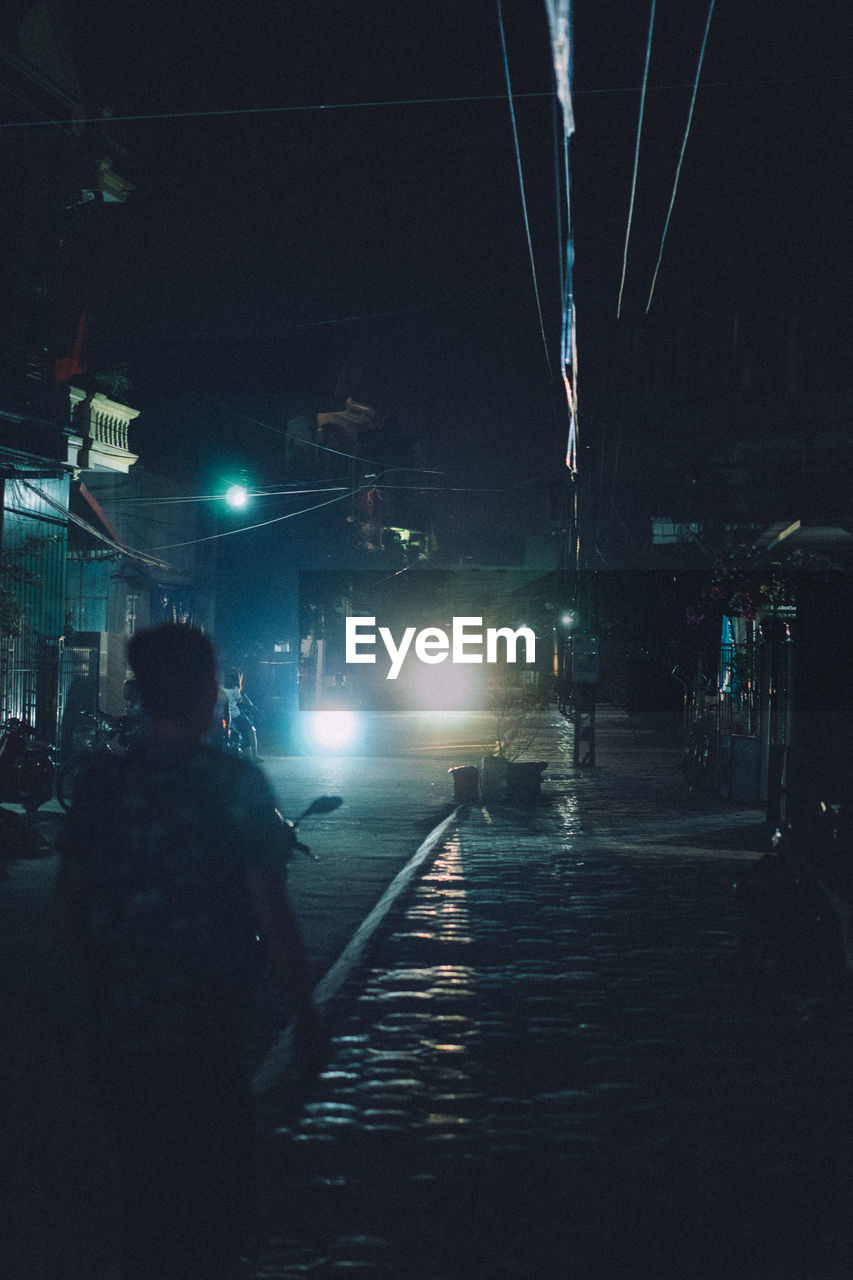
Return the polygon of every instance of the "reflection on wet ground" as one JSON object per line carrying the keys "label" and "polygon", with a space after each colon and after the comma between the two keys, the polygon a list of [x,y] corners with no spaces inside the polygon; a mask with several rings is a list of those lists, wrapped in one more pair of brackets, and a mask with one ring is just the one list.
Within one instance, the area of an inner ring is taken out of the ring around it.
{"label": "reflection on wet ground", "polygon": [[333,1058],[304,1114],[279,1127],[270,1145],[270,1216],[303,1242],[269,1241],[260,1274],[396,1276],[400,1280],[836,1280],[853,1274],[853,1091],[849,1088],[853,1027],[848,993],[819,983],[783,988],[741,954],[742,911],[733,888],[768,836],[759,812],[686,791],[677,750],[614,716],[603,722],[596,769],[572,769],[570,728],[557,718],[536,755],[549,760],[541,804],[524,809],[473,808],[377,940],[366,971],[356,975],[342,997]]}
{"label": "reflection on wet ground", "polygon": [[420,1277],[626,1277],[832,1277],[853,1255],[845,1197],[851,1182],[850,1016],[845,1001],[772,991],[738,959],[740,911],[731,886],[741,864],[683,857],[654,861],[615,857],[564,836],[566,822],[581,822],[572,806],[520,819],[518,813],[474,811],[417,886],[347,1002],[349,1021],[335,1041],[334,1058],[304,1116],[275,1136],[271,1158],[283,1208],[324,1239],[317,1249],[328,1265],[334,1237],[363,1236],[360,1273]]}

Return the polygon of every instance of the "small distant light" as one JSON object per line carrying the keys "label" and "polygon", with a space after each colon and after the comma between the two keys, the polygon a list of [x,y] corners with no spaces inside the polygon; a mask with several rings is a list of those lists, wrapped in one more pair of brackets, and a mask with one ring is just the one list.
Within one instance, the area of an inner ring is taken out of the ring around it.
{"label": "small distant light", "polygon": [[247,490],[244,486],[235,484],[229,487],[225,495],[225,499],[228,505],[233,508],[241,508],[246,505],[248,498]]}
{"label": "small distant light", "polygon": [[564,626],[570,626],[574,623],[575,619],[575,615],[571,612],[565,612],[562,616],[561,620]]}

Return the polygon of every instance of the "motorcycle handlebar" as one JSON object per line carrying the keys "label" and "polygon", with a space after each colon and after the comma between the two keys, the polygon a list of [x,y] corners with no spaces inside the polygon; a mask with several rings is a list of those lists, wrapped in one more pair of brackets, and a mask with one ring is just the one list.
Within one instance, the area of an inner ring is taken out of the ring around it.
{"label": "motorcycle handlebar", "polygon": [[314,800],[295,821],[288,821],[277,808],[275,812],[281,823],[288,828],[292,840],[291,847],[292,851],[299,852],[313,861],[318,862],[321,860],[316,855],[312,853],[309,847],[296,839],[296,832],[302,819],[312,814],[321,813],[328,813],[337,809],[343,802],[342,797],[335,795],[322,795]]}

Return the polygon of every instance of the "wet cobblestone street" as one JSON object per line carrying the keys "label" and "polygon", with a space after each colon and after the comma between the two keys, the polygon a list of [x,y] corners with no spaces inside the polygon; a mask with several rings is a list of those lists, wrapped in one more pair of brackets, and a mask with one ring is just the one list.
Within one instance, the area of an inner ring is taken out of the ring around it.
{"label": "wet cobblestone street", "polygon": [[[416,1280],[557,1277],[638,1280],[660,1276],[830,1280],[853,1273],[850,1061],[853,1037],[847,996],[824,990],[782,990],[745,961],[738,948],[742,914],[732,886],[748,865],[737,849],[636,856],[608,851],[620,828],[617,797],[607,804],[607,779],[600,783],[570,781],[534,810],[471,808],[377,938],[366,969],[355,973],[338,1000],[332,1060],[303,1113],[271,1135],[268,1159],[269,1222],[281,1221],[287,1239],[268,1239],[257,1275],[384,1275]],[[661,841],[668,829],[650,795],[645,806]],[[620,796],[642,828],[642,799]],[[692,814],[694,833],[718,810]],[[591,790],[585,820],[582,788]]]}
{"label": "wet cobblestone street", "polygon": [[[330,913],[320,944],[325,974],[317,989],[332,1036],[331,1059],[305,1101],[282,1053],[258,1098],[263,1150],[260,1245],[245,1280],[371,1280],[848,1280],[853,1273],[853,1017],[850,992],[794,961],[784,976],[761,966],[741,945],[743,912],[735,889],[768,843],[762,811],[686,790],[672,737],[601,707],[596,768],[573,768],[571,731],[554,713],[535,749],[549,762],[538,804],[438,807],[419,786],[416,815],[429,808],[433,833],[413,852],[429,824],[411,825],[402,793],[413,777],[382,756],[360,812],[319,867],[315,911]],[[0,1271],[14,1280],[115,1280],[118,1216],[109,1146],[83,1064],[77,988],[51,927],[52,859],[16,862],[4,896],[6,1021],[11,1030],[4,1097],[13,1158],[7,1169],[9,1220],[0,1239]],[[365,920],[355,861],[345,866],[348,840],[369,840],[374,809],[389,871],[367,868],[364,883],[383,894]],[[327,972],[341,894],[358,928]],[[446,760],[429,754],[415,766],[447,802]],[[387,812],[401,815],[396,845]]]}

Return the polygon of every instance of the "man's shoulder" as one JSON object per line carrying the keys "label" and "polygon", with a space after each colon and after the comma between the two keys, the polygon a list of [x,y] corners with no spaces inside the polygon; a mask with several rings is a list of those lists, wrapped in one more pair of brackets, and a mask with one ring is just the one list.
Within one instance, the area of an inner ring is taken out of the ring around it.
{"label": "man's shoulder", "polygon": [[256,843],[274,850],[283,828],[276,811],[276,800],[271,786],[262,770],[249,760],[214,748],[206,748],[196,758],[193,764],[203,782],[196,792],[196,796],[209,797],[210,811],[218,815],[225,827],[238,833],[242,842],[248,841],[247,847],[257,854]]}
{"label": "man's shoulder", "polygon": [[122,756],[104,755],[93,761],[86,774],[86,782],[101,792],[119,788],[131,791],[181,782],[191,787],[201,785],[204,789],[219,790],[224,796],[239,790],[257,794],[269,789],[267,781],[260,769],[250,761],[206,744],[190,749],[165,746],[147,738],[130,747]]}
{"label": "man's shoulder", "polygon": [[259,767],[250,760],[231,751],[205,744],[192,757],[192,766],[201,771],[244,782],[258,780],[266,784],[265,776]]}
{"label": "man's shoulder", "polygon": [[245,758],[210,746],[204,746],[192,759],[190,767],[195,774],[220,791],[223,798],[240,797],[249,805],[257,803],[272,805],[272,791],[266,776],[256,764]]}

